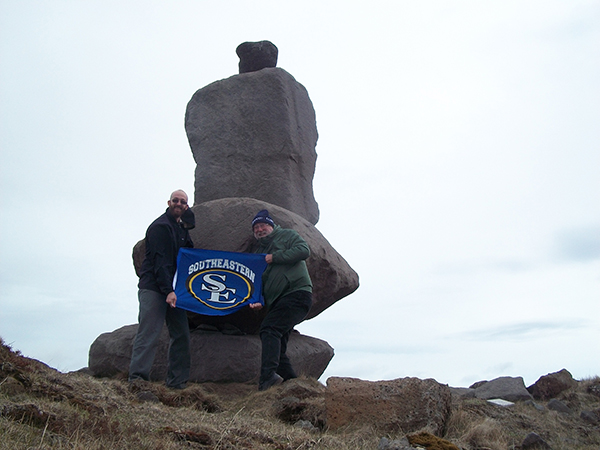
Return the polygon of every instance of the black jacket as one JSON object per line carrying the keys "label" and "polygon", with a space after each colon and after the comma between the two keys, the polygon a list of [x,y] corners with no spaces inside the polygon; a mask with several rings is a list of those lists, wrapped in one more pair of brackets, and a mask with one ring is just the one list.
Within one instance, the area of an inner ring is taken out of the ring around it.
{"label": "black jacket", "polygon": [[[188,229],[182,226],[169,212],[168,207],[166,212],[155,220],[147,229],[145,240],[145,258],[142,264],[140,279],[138,286],[141,289],[147,289],[167,295],[173,291],[173,280],[176,270],[176,265],[178,252],[181,247],[193,247],[193,243],[189,235]],[[193,221],[193,214],[188,208],[186,222]],[[188,210],[192,215],[190,220]]]}

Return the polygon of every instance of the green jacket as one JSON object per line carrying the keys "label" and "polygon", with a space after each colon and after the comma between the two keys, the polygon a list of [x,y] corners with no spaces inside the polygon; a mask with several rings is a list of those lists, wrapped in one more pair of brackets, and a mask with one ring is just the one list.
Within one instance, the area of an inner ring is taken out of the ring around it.
{"label": "green jacket", "polygon": [[273,262],[269,264],[262,277],[263,294],[266,307],[270,307],[274,301],[281,297],[300,290],[312,292],[312,284],[305,261],[310,255],[309,246],[295,230],[282,228],[276,224],[273,231],[267,236],[258,240],[253,253],[273,254]]}

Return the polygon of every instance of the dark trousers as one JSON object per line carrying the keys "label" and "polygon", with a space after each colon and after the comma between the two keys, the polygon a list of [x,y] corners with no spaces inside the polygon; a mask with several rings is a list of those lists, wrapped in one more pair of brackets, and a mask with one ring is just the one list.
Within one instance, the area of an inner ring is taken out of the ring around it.
{"label": "dark trousers", "polygon": [[190,334],[187,316],[184,310],[177,308],[172,308],[166,302],[166,295],[147,289],[140,289],[138,293],[139,303],[139,315],[138,320],[139,324],[133,347],[132,357],[129,370],[129,381],[139,378],[149,380],[151,370],[154,360],[160,335],[166,320],[170,336],[170,343],[168,353],[168,370],[166,384],[173,387],[179,386],[188,382],[190,370]]}
{"label": "dark trousers", "polygon": [[312,293],[305,291],[295,291],[275,301],[269,310],[261,325],[259,333],[261,339],[262,349],[260,383],[269,380],[275,372],[285,379],[296,378],[296,374],[286,354],[289,337],[294,326],[302,322],[309,312],[312,302]]}

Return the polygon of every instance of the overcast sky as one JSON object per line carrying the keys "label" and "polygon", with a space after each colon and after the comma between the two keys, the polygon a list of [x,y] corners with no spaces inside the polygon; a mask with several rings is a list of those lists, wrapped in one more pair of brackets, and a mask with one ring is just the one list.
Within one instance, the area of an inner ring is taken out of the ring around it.
{"label": "overcast sky", "polygon": [[236,46],[245,41],[271,40],[279,49],[279,65],[306,87],[315,109],[319,134],[314,191],[322,214],[317,228],[360,275],[360,289],[299,328],[301,332],[328,341],[336,353],[324,375],[378,380],[414,376],[459,386],[502,376],[523,376],[528,386],[540,376],[566,367],[577,379],[600,374],[600,1],[580,1],[261,1],[0,0],[0,336],[15,349],[65,372],[86,366],[89,347],[98,335],[137,322],[137,281],[131,261],[132,248],[155,218],[163,212],[170,192],[181,187],[193,196],[195,165],[184,130],[185,107],[195,90],[238,73]]}

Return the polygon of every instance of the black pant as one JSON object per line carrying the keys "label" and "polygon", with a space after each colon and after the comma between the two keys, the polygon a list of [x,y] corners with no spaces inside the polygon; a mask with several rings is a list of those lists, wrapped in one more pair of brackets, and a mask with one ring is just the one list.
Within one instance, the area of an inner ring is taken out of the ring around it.
{"label": "black pant", "polygon": [[168,353],[168,369],[166,382],[168,386],[182,386],[189,380],[190,366],[190,337],[187,316],[184,310],[177,308],[171,308],[166,302],[166,295],[161,293],[146,289],[140,289],[138,293],[139,303],[139,325],[134,342],[129,372],[129,380],[138,378],[149,380],[152,367],[161,332],[166,321],[170,336],[170,341]]}
{"label": "black pant", "polygon": [[286,354],[288,340],[294,326],[302,322],[309,312],[312,302],[312,293],[305,291],[296,291],[278,299],[270,308],[262,323],[259,331],[262,344],[261,372],[260,379],[261,383],[270,379],[275,372],[285,380],[296,377],[296,374]]}

